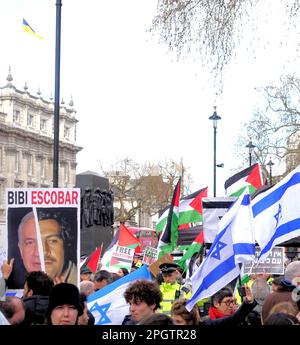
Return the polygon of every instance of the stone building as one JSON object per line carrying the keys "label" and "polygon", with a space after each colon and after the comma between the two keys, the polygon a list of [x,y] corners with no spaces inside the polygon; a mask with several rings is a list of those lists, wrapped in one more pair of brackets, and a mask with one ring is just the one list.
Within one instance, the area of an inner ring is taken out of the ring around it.
{"label": "stone building", "polygon": [[[54,103],[51,99],[48,101],[42,98],[41,92],[38,91],[37,96],[30,94],[26,82],[23,90],[19,90],[12,84],[13,78],[9,69],[6,86],[0,87],[0,242],[2,238],[5,224],[5,188],[10,187],[37,188],[42,187],[46,188],[52,186],[54,118]],[[76,118],[76,112],[73,107],[72,99],[67,107],[63,101],[60,106],[60,127],[59,132],[60,136],[59,159],[59,187],[74,187],[76,175],[76,154],[82,149],[75,145],[76,139],[76,125],[78,121]]]}

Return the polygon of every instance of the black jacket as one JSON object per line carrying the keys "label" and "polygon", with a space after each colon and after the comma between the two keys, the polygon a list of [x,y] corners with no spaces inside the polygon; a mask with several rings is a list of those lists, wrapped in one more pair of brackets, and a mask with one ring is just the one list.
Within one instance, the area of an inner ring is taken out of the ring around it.
{"label": "black jacket", "polygon": [[257,304],[255,300],[251,303],[247,303],[243,302],[237,311],[232,315],[227,317],[216,319],[204,319],[201,323],[201,325],[208,326],[212,325],[213,326],[222,325],[220,326],[227,325],[237,325],[242,324],[248,314],[253,310]]}
{"label": "black jacket", "polygon": [[132,320],[131,315],[126,315],[124,318],[123,323],[122,321],[122,325],[134,325],[138,324],[136,322]]}
{"label": "black jacket", "polygon": [[23,322],[22,321],[22,325],[27,325],[44,324],[45,319],[46,315],[46,311],[48,306],[49,300],[49,296],[34,295],[33,296],[24,298],[23,301],[25,308],[25,318]]}

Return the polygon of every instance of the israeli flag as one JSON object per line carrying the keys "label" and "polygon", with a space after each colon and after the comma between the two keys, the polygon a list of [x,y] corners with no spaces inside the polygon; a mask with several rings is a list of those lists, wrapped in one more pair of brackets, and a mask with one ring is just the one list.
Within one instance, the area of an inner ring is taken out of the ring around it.
{"label": "israeli flag", "polygon": [[150,272],[147,266],[145,265],[133,272],[119,279],[94,293],[87,298],[87,304],[88,308],[94,316],[95,320],[95,325],[121,325],[123,320],[125,316],[129,314],[129,306],[126,301],[123,295],[128,286],[135,281],[143,279],[152,280]]}
{"label": "israeli flag", "polygon": [[255,245],[252,210],[250,203],[250,196],[247,188],[244,192],[235,202],[224,215],[219,224],[219,230],[215,239],[205,259],[199,267],[191,277],[192,285],[192,296],[185,307],[190,311],[195,304],[202,299],[211,296],[236,278],[240,273],[239,263],[250,260],[254,261],[255,255]]}
{"label": "israeli flag", "polygon": [[255,231],[255,238],[261,249],[259,260],[264,260],[268,255],[274,246],[290,239],[300,236],[300,208],[299,204],[300,198],[300,165],[273,187],[255,197],[252,203]]}

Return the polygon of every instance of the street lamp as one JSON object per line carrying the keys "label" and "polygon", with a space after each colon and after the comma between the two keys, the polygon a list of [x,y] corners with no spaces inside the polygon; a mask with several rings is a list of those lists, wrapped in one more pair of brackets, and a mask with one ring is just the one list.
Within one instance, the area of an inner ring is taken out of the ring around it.
{"label": "street lamp", "polygon": [[214,162],[213,166],[214,170],[214,197],[216,197],[216,141],[217,125],[217,121],[221,119],[221,117],[217,115],[216,108],[216,106],[214,106],[214,111],[213,115],[209,117],[209,120],[213,120],[214,136]]}
{"label": "street lamp", "polygon": [[269,184],[272,185],[272,166],[274,166],[274,164],[271,159],[270,157],[270,161],[265,165],[269,166]]}
{"label": "street lamp", "polygon": [[249,168],[252,164],[252,153],[253,149],[257,146],[253,145],[251,138],[249,142],[246,146],[247,149],[248,147],[249,151]]}

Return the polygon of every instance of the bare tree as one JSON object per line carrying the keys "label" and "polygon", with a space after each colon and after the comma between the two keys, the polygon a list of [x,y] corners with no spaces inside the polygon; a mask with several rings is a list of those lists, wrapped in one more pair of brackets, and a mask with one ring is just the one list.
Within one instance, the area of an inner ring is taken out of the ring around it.
{"label": "bare tree", "polygon": [[[186,56],[193,52],[198,52],[204,64],[211,63],[214,69],[219,73],[223,68],[235,54],[235,50],[247,32],[249,44],[259,41],[257,38],[260,32],[256,19],[261,10],[265,10],[264,17],[268,17],[270,9],[257,6],[263,4],[263,0],[158,0],[157,13],[152,22],[151,31],[159,33],[160,41],[166,44],[171,51],[177,52],[178,57]],[[299,14],[300,0],[283,0],[282,4],[286,12],[281,14],[286,16],[291,20]]]}
{"label": "bare tree", "polygon": [[[180,174],[180,164],[167,160],[158,164],[139,164],[130,159],[126,158],[117,161],[107,170],[100,164],[102,174],[107,177],[114,192],[115,210],[115,220],[121,223],[130,222],[134,222],[135,215],[139,213],[145,213],[150,216],[155,214],[161,209],[170,203],[172,196],[175,183],[176,184]],[[188,182],[190,179],[188,172],[188,168],[184,168],[186,171],[186,186],[189,186]]]}
{"label": "bare tree", "polygon": [[280,163],[286,162],[286,170],[285,174],[292,170],[294,167],[300,163],[299,142],[300,138],[299,134],[300,124],[300,80],[296,77],[291,75],[281,77],[279,86],[267,86],[261,90],[265,97],[266,103],[265,107],[257,111],[249,122],[245,124],[244,129],[240,134],[236,145],[238,149],[235,151],[241,156],[242,153],[245,158],[245,150],[240,150],[245,147],[250,137],[256,147],[254,153],[257,161],[265,165],[270,156],[274,157]]}
{"label": "bare tree", "polygon": [[171,186],[172,190],[174,190],[180,176],[182,177],[182,185],[181,190],[182,190],[181,194],[184,195],[188,195],[191,191],[191,186],[193,182],[192,176],[191,176],[189,167],[185,167],[183,164],[182,160],[178,163],[174,160],[168,160],[166,159],[163,161],[158,162],[158,165],[160,173],[164,180]]}

